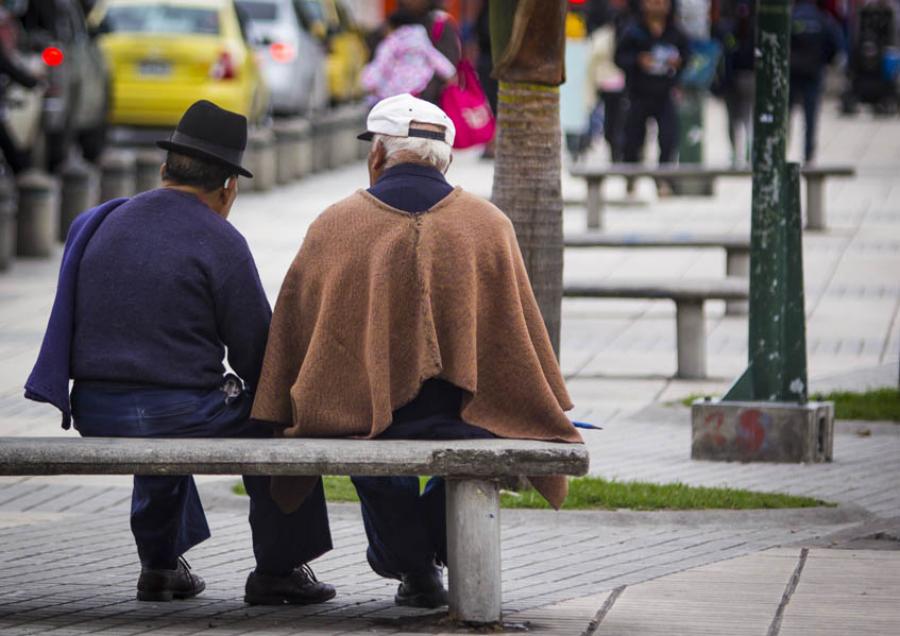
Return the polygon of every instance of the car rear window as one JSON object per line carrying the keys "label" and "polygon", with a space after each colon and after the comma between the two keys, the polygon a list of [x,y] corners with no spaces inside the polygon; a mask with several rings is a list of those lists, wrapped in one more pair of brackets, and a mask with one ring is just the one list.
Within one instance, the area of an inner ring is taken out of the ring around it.
{"label": "car rear window", "polygon": [[158,33],[193,34],[218,35],[220,29],[218,12],[214,9],[161,5],[157,4],[137,5],[130,4],[126,6],[114,6],[109,8],[105,20],[111,32]]}
{"label": "car rear window", "polygon": [[254,21],[275,21],[278,15],[278,7],[275,3],[269,2],[264,2],[248,1],[244,0],[236,3],[241,10],[243,10],[247,17]]}

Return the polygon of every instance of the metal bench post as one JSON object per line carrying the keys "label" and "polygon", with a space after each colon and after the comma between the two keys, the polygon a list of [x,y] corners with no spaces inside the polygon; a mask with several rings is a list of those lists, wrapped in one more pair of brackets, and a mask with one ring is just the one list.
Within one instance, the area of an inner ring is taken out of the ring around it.
{"label": "metal bench post", "polygon": [[807,208],[807,215],[806,230],[823,231],[826,229],[825,211],[825,177],[821,175],[806,174]]}
{"label": "metal bench post", "polygon": [[704,312],[702,300],[688,300],[676,299],[676,323],[677,377],[685,379],[701,379],[706,377],[706,357]]}
{"label": "metal bench post", "polygon": [[[726,247],[726,276],[749,279],[750,263],[750,257],[749,250],[744,248]],[[748,313],[749,305],[748,301],[736,300],[728,300],[726,303],[726,315],[745,315]]]}
{"label": "metal bench post", "polygon": [[501,573],[499,489],[497,481],[448,478],[446,508],[448,544],[449,596],[449,611],[452,619],[476,623],[491,623],[501,621]]}
{"label": "metal bench post", "polygon": [[587,220],[587,229],[603,229],[603,212],[604,205],[602,188],[603,182],[602,178],[589,177],[587,180],[587,198],[586,202]]}

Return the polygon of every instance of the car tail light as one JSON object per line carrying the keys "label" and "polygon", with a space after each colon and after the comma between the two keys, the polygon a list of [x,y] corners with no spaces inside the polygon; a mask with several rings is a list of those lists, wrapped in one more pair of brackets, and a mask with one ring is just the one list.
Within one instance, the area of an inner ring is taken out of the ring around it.
{"label": "car tail light", "polygon": [[42,52],[41,56],[44,63],[48,66],[53,67],[61,65],[64,60],[64,55],[62,51],[55,47],[47,47]]}
{"label": "car tail light", "polygon": [[229,51],[222,51],[218,59],[213,65],[210,70],[210,75],[213,79],[222,80],[228,80],[237,78],[237,68]]}
{"label": "car tail light", "polygon": [[294,46],[288,43],[280,42],[276,42],[270,45],[269,50],[272,58],[277,62],[284,63],[288,63],[292,61],[296,58],[297,52]]}

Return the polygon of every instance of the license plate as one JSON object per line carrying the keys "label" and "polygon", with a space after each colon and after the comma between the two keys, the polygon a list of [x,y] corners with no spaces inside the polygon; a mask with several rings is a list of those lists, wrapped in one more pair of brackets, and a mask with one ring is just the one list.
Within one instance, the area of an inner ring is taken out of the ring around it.
{"label": "license plate", "polygon": [[170,74],[171,70],[171,66],[169,62],[159,61],[142,61],[139,65],[139,74],[147,76],[165,76]]}

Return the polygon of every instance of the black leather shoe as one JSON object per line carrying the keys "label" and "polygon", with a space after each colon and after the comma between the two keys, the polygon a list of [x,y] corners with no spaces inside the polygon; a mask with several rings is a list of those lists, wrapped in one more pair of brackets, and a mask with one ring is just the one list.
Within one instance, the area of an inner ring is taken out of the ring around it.
{"label": "black leather shoe", "polygon": [[137,584],[137,600],[151,602],[167,602],[176,599],[187,599],[199,595],[205,588],[205,582],[201,577],[190,572],[190,566],[183,557],[179,557],[177,567],[173,570],[143,568]]}
{"label": "black leather shoe", "polygon": [[440,568],[435,567],[431,571],[417,574],[403,574],[394,600],[397,605],[431,609],[448,605],[448,593],[443,584]]}
{"label": "black leather shoe", "polygon": [[322,603],[334,598],[336,594],[334,587],[318,581],[310,567],[304,564],[286,576],[282,577],[259,574],[254,570],[248,577],[245,587],[244,602],[253,605],[272,605],[293,604],[302,605]]}

